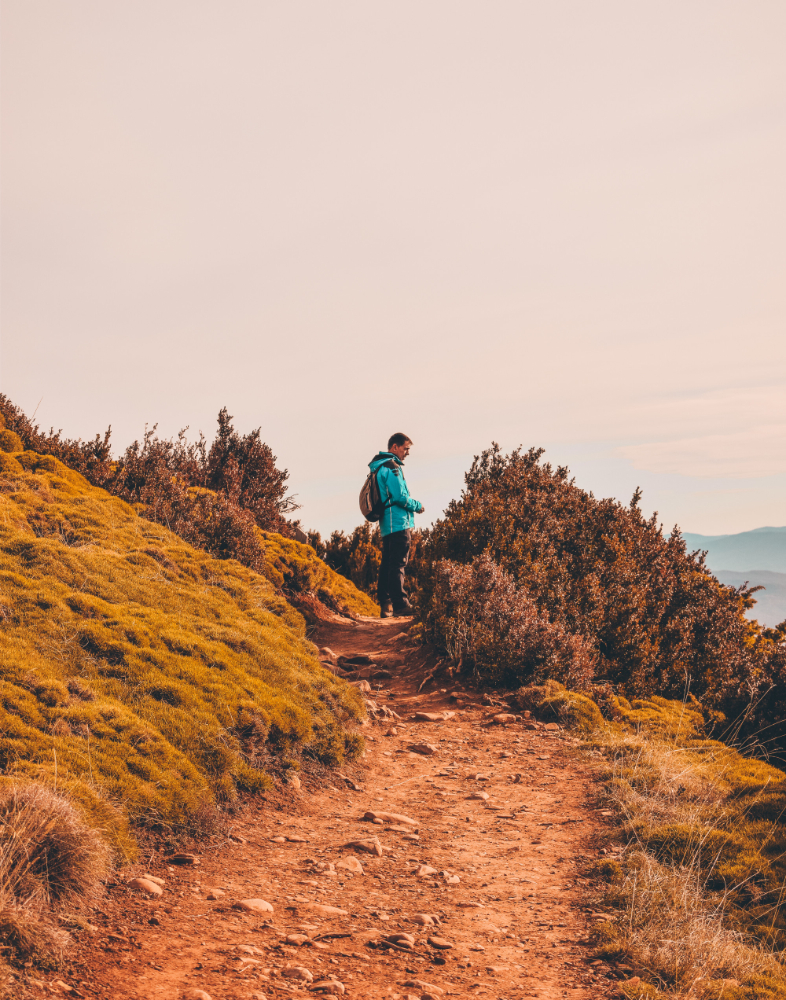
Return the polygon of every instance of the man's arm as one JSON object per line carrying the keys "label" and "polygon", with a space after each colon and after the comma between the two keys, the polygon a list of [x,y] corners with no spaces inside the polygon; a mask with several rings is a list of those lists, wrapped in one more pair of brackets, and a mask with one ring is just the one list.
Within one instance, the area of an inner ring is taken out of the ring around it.
{"label": "man's arm", "polygon": [[383,467],[378,475],[378,483],[381,478],[391,505],[396,505],[407,511],[419,513],[423,511],[423,505],[409,496],[403,477],[392,470]]}

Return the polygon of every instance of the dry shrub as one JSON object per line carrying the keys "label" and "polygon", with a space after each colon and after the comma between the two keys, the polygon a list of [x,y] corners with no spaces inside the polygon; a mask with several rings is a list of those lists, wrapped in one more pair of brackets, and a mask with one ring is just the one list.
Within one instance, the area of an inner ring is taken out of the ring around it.
{"label": "dry shrub", "polygon": [[0,943],[20,960],[33,962],[40,967],[56,967],[61,964],[65,950],[71,941],[70,935],[47,921],[41,919],[27,907],[0,903]]}
{"label": "dry shrub", "polygon": [[715,900],[708,896],[695,867],[663,865],[645,851],[634,851],[626,860],[627,871],[621,886],[612,889],[621,911],[617,922],[603,924],[594,931],[594,940],[599,956],[612,960],[626,958],[647,972],[661,988],[677,995],[698,996],[715,981],[727,979],[754,986],[759,979],[763,986],[782,989],[786,984],[781,963],[769,952],[752,944],[741,931],[730,927],[723,899]]}
{"label": "dry shrub", "polygon": [[[786,945],[786,922],[782,888],[786,880],[786,834],[782,821],[786,776],[768,764],[741,755],[735,748],[700,737],[704,719],[697,704],[656,698],[632,703],[617,699],[623,726],[607,724],[595,732],[596,744],[612,758],[606,779],[611,801],[622,818],[627,846],[615,861],[607,861],[595,873],[607,883],[606,900],[616,908],[616,921],[603,924],[594,931],[598,955],[612,960],[625,958],[667,994],[683,997],[772,998],[786,994],[786,976],[781,957]],[[727,984],[732,979],[741,984],[739,995]]]}
{"label": "dry shrub", "polygon": [[779,738],[786,747],[786,628],[765,629],[745,618],[745,610],[755,605],[755,588],[722,586],[707,568],[702,552],[689,552],[677,527],[666,536],[655,515],[645,519],[639,506],[641,495],[638,489],[627,506],[610,499],[599,499],[575,485],[567,468],[554,468],[542,460],[543,449],[517,450],[505,456],[496,444],[478,456],[466,476],[462,497],[452,502],[427,536],[419,581],[421,613],[438,622],[445,593],[439,581],[443,559],[466,567],[484,553],[507,573],[533,606],[529,614],[577,638],[595,654],[595,677],[609,682],[629,698],[659,694],[679,699],[687,682],[705,706],[734,719],[744,717],[748,735],[767,725],[769,738]]}
{"label": "dry shrub", "polygon": [[483,553],[466,566],[443,559],[436,567],[433,594],[425,622],[426,633],[446,649],[452,658],[471,668],[477,677],[490,684],[538,683],[550,678],[579,689],[586,688],[593,676],[593,654],[581,637],[569,633],[540,614],[534,602],[488,554]]}
{"label": "dry shrub", "polygon": [[12,783],[0,790],[0,894],[26,905],[62,905],[77,906],[99,895],[101,880],[107,876],[110,865],[109,849],[97,832],[86,825],[70,802],[45,785],[37,783],[23,784]]}
{"label": "dry shrub", "polygon": [[86,824],[69,801],[46,785],[38,783],[18,784],[7,780],[0,789],[0,946],[21,961],[31,961],[40,966],[58,966],[71,937],[55,925],[56,914],[64,907],[78,909],[97,898],[110,868],[110,851],[98,832]]}

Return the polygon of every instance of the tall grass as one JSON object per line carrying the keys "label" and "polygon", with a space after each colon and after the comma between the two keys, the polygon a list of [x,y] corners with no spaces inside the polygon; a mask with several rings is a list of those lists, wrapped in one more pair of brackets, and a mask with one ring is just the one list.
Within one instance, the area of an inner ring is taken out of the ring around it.
{"label": "tall grass", "polygon": [[[782,818],[784,773],[719,742],[701,738],[702,715],[694,703],[668,702],[664,699],[636,703],[636,710],[620,699],[618,704],[629,725],[606,725],[596,733],[597,744],[609,757],[606,785],[609,801],[621,819],[624,845],[617,857],[600,864],[599,874],[607,880],[606,901],[615,909],[614,920],[600,925],[594,932],[600,958],[631,961],[652,989],[680,997],[766,998],[786,995],[786,973],[782,957],[786,939],[782,902],[786,873]],[[631,724],[636,714],[649,721]]]}
{"label": "tall grass", "polygon": [[110,851],[100,834],[86,824],[72,804],[51,788],[39,783],[20,784],[7,780],[0,789],[0,945],[23,960],[32,959],[40,965],[57,965],[70,936],[56,926],[54,919],[63,908],[78,909],[99,897],[102,881],[111,869]]}

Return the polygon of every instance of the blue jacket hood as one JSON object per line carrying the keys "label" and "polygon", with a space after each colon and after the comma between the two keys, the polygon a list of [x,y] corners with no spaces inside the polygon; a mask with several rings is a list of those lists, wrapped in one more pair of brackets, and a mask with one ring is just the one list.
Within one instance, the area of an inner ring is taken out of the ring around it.
{"label": "blue jacket hood", "polygon": [[379,452],[369,463],[369,467],[371,471],[375,471],[387,462],[392,460],[400,466],[403,466],[403,462],[396,456],[389,452]]}

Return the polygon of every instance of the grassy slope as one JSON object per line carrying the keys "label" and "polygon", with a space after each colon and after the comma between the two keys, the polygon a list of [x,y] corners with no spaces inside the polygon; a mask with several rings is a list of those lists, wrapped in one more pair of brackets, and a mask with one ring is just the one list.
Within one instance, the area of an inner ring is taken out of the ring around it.
{"label": "grassy slope", "polygon": [[695,699],[684,703],[658,697],[632,701],[614,697],[608,707],[615,720],[605,721],[597,705],[585,696],[569,692],[553,681],[542,687],[522,689],[517,695],[521,707],[533,707],[542,718],[557,718],[579,729],[610,762],[605,774],[609,798],[620,818],[619,837],[625,847],[617,860],[603,862],[597,874],[610,882],[605,899],[617,912],[616,922],[600,925],[595,932],[598,956],[632,962],[644,982],[622,990],[630,1000],[660,996],[700,997],[704,1000],[769,1000],[786,995],[786,976],[780,958],[786,948],[786,909],[783,903],[786,880],[786,774],[768,763],[705,735],[710,726]]}
{"label": "grassy slope", "polygon": [[218,561],[184,543],[178,536],[138,516],[130,506],[95,487],[48,455],[0,454],[0,772],[56,779],[60,787],[68,786],[102,825],[111,826],[112,802],[135,819],[158,819],[172,824],[184,823],[206,803],[232,799],[239,789],[258,790],[265,785],[264,763],[293,764],[302,752],[332,763],[357,752],[361,740],[346,728],[363,713],[358,693],[326,671],[318,663],[301,618],[266,579],[233,561]]}
{"label": "grassy slope", "polygon": [[351,581],[337,573],[320,560],[312,547],[274,533],[260,531],[266,562],[265,574],[278,587],[287,586],[296,591],[304,592],[312,591],[328,606],[333,605],[354,614],[378,617],[380,608],[370,597],[357,589]]}

